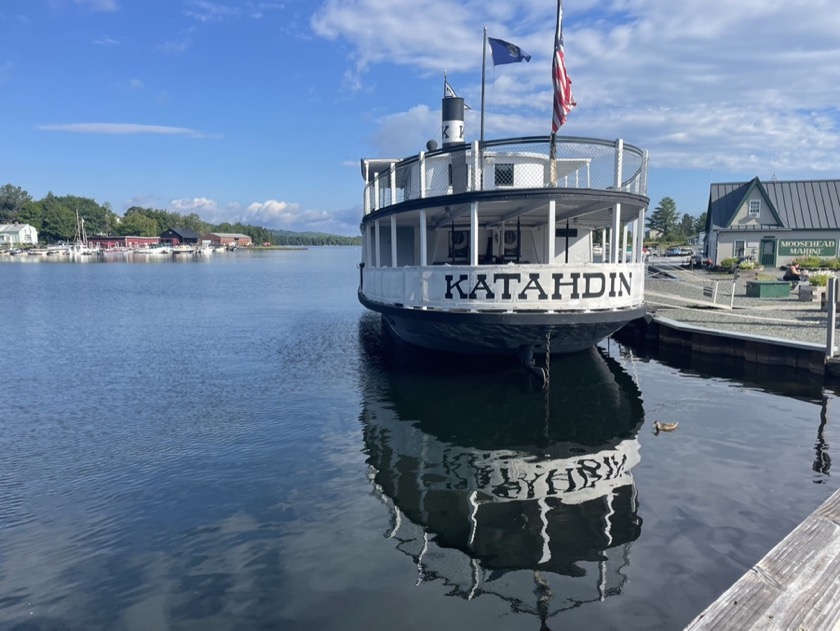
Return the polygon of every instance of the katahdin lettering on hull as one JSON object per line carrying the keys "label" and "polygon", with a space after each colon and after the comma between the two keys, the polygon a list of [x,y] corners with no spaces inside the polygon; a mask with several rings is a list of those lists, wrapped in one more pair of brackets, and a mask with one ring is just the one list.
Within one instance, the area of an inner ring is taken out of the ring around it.
{"label": "katahdin lettering on hull", "polygon": [[[575,299],[597,298],[607,295],[611,297],[623,296],[631,293],[632,273],[614,272],[607,274],[598,272],[592,273],[570,273],[568,281],[563,282],[564,272],[550,274],[553,281],[553,292],[549,299],[561,301],[565,297],[560,291],[562,287],[571,287],[568,298]],[[451,300],[456,298],[453,289],[458,291],[457,299],[479,300],[479,293],[483,291],[483,300],[496,300],[497,293],[487,284],[487,274],[476,274],[476,283],[470,291],[465,291],[460,284],[470,281],[468,274],[460,274],[456,282],[453,275],[445,275],[446,285],[445,299]],[[522,284],[522,274],[516,273],[493,273],[492,282],[496,288],[501,281],[502,288],[500,296],[501,300],[509,300],[513,298],[512,284]],[[522,301],[533,297],[528,292],[536,292],[536,300],[548,300],[549,296],[540,282],[540,273],[529,273],[527,285],[515,296]]]}

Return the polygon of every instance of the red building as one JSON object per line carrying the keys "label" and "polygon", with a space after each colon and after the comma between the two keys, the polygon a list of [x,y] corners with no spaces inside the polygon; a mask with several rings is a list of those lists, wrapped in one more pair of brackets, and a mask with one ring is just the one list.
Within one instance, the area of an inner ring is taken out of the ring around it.
{"label": "red building", "polygon": [[115,247],[131,248],[142,247],[158,244],[160,241],[160,237],[136,236],[92,236],[88,238],[88,244],[92,247],[104,249],[111,249]]}

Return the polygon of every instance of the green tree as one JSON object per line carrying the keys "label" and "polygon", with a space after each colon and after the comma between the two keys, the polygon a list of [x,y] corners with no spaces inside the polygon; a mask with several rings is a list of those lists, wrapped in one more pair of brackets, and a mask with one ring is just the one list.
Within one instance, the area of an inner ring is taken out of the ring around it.
{"label": "green tree", "polygon": [[126,215],[120,222],[115,231],[119,236],[156,236],[160,235],[162,231],[158,229],[156,221],[145,213],[135,212]]}
{"label": "green tree", "polygon": [[179,227],[188,228],[194,230],[200,234],[204,234],[212,229],[212,225],[204,221],[195,213],[191,213],[190,215],[181,218],[179,223],[170,227]]}
{"label": "green tree", "polygon": [[41,232],[43,224],[43,210],[41,204],[35,201],[29,201],[18,214],[17,220],[19,223],[23,223],[31,225]]}
{"label": "green tree", "polygon": [[84,219],[85,230],[88,235],[107,235],[110,227],[114,222],[113,215],[108,206],[100,206],[94,199],[68,195],[56,198],[63,206],[70,209],[74,216],[78,212],[80,218]]}
{"label": "green tree", "polygon": [[680,221],[678,227],[678,233],[684,238],[688,238],[693,236],[696,234],[695,225],[695,218],[685,212]]}
{"label": "green tree", "polygon": [[673,238],[678,231],[678,215],[675,202],[671,197],[665,197],[660,200],[659,204],[647,219],[648,228],[652,230],[656,230],[666,239]]}
{"label": "green tree", "polygon": [[[154,223],[154,228],[146,235],[136,235],[139,236],[158,236],[168,228],[174,226],[168,212],[145,208],[137,206],[132,206],[125,213],[123,223],[130,217],[137,215],[144,217]],[[119,234],[126,234],[122,229]],[[149,225],[145,223],[141,225]]]}
{"label": "green tree", "polygon": [[76,222],[75,211],[66,206],[61,200],[50,192],[47,196],[38,203],[42,206],[42,215],[43,221],[41,231],[41,238],[48,243],[58,241],[71,241],[75,235],[76,229]]}
{"label": "green tree", "polygon": [[705,233],[706,227],[707,213],[704,211],[700,216],[696,218],[694,231],[699,234]]}
{"label": "green tree", "polygon": [[26,206],[32,199],[31,195],[20,187],[7,184],[0,187],[0,223],[12,223],[21,221],[19,216]]}

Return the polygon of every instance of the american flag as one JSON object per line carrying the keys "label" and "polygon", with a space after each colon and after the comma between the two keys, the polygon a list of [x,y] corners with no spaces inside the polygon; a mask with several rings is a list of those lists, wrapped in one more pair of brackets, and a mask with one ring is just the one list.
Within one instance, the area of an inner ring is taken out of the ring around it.
{"label": "american flag", "polygon": [[555,40],[555,49],[553,63],[554,102],[553,107],[552,132],[555,133],[565,122],[566,116],[576,104],[571,88],[571,80],[566,72],[564,54],[562,27],[562,0],[558,0],[557,24]]}

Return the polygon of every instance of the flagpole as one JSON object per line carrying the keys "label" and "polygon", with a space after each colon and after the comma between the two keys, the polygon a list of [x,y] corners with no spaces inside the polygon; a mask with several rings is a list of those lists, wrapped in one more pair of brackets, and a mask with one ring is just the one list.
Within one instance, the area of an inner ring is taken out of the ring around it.
{"label": "flagpole", "polygon": [[[550,186],[556,187],[557,183],[556,145],[556,132],[553,128],[553,124],[554,118],[552,118],[552,131],[550,135],[549,162],[549,178]],[[555,37],[552,68],[553,82],[554,84],[554,64],[556,60],[558,43],[557,38],[559,37],[561,14],[562,16],[562,0],[557,0],[557,7]],[[556,93],[557,87],[558,86],[554,85],[552,97],[555,101],[557,97]],[[553,108],[556,106],[553,103]]]}
{"label": "flagpole", "polygon": [[[557,183],[556,162],[556,132],[552,129],[550,136],[549,161],[549,181],[551,187],[556,187]],[[555,35],[555,40],[554,44],[555,48],[553,55],[556,55],[556,34],[559,27],[559,18],[562,7],[562,0],[558,0],[557,7],[557,11]],[[553,89],[552,94],[552,103],[556,97]],[[552,66],[552,74],[553,72],[553,64]]]}
{"label": "flagpole", "polygon": [[484,123],[485,101],[485,78],[486,58],[487,36],[487,30],[484,26],[483,33],[482,67],[481,96],[480,134],[480,147],[483,146],[484,136]]}

